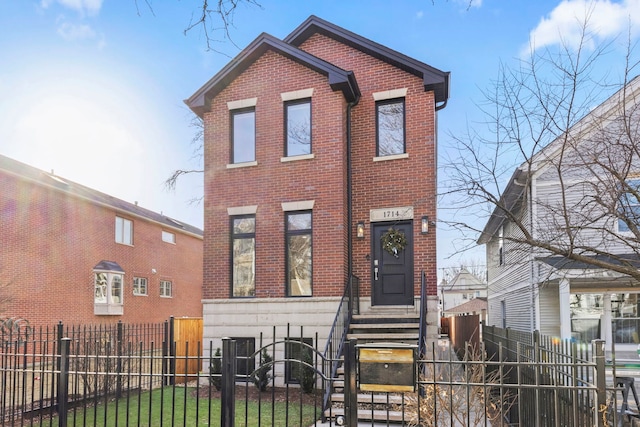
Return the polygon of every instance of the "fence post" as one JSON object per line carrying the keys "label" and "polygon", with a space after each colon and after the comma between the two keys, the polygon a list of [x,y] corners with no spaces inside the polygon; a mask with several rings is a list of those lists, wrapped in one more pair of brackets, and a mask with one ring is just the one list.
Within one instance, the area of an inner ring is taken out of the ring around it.
{"label": "fence post", "polygon": [[236,341],[229,338],[222,338],[222,379],[221,402],[221,427],[234,427],[235,423],[235,391],[236,369]]}
{"label": "fence post", "polygon": [[175,334],[175,326],[174,317],[171,315],[169,325],[169,336],[170,362],[170,367],[169,365],[170,372],[169,381],[168,385],[175,385],[176,363],[176,357],[177,351],[176,353]]}
{"label": "fence post", "polygon": [[121,320],[117,324],[117,345],[116,349],[117,353],[116,378],[116,398],[120,398],[122,395],[122,367],[123,345],[123,324]]}
{"label": "fence post", "polygon": [[356,349],[357,339],[350,339],[346,344],[344,348],[344,373],[345,377],[344,384],[344,391],[346,426],[349,427],[353,427],[357,426],[358,420],[357,391],[356,376],[357,366],[356,368],[357,358]]}
{"label": "fence post", "polygon": [[68,395],[69,373],[69,355],[71,338],[62,338],[60,341],[60,352],[58,381],[57,396],[56,400],[57,404],[58,422],[59,427],[67,427],[67,413]]}
{"label": "fence post", "polygon": [[[606,411],[606,382],[605,367],[604,340],[592,340],[592,352],[595,364],[595,370],[596,400],[596,410],[594,415],[597,419],[594,424],[599,427],[603,427],[605,424],[604,422],[603,411]],[[614,412],[617,408],[613,408]]]}

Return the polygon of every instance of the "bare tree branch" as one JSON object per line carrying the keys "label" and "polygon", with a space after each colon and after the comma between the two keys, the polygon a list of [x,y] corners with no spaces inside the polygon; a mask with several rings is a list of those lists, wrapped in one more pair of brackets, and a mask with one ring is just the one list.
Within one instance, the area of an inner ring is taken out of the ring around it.
{"label": "bare tree branch", "polygon": [[[616,86],[610,82],[615,78],[609,74],[597,75],[596,70],[609,59],[613,43],[597,44],[588,29],[590,13],[586,14],[578,47],[571,47],[566,43],[558,52],[547,49],[540,52],[533,50],[529,59],[521,61],[518,68],[510,69],[502,65],[492,90],[485,92],[486,104],[479,106],[486,117],[487,132],[467,128],[465,135],[452,135],[456,150],[446,162],[447,179],[443,196],[453,219],[444,222],[463,233],[467,239],[477,240],[485,227],[469,213],[491,213],[509,228],[504,237],[512,253],[519,252],[514,258],[522,260],[555,256],[615,272],[634,279],[640,280],[640,125],[640,93],[628,91],[628,84],[638,65],[630,39],[627,48],[624,74]],[[612,88],[623,89],[605,106],[593,108],[614,92]],[[548,183],[544,189],[534,186],[537,181]]]}

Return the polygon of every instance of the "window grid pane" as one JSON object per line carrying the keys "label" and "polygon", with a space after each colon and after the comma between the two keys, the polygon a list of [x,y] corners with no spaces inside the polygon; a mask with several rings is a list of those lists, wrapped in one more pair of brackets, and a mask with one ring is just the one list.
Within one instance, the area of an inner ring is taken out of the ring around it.
{"label": "window grid pane", "polygon": [[233,152],[233,163],[239,163],[255,161],[255,110],[244,111],[232,112],[232,130]]}
{"label": "window grid pane", "polygon": [[162,280],[160,282],[160,296],[165,297],[171,297],[172,295],[172,281]]}
{"label": "window grid pane", "polygon": [[145,278],[135,277],[133,280],[133,294],[136,295],[147,295],[147,279]]}

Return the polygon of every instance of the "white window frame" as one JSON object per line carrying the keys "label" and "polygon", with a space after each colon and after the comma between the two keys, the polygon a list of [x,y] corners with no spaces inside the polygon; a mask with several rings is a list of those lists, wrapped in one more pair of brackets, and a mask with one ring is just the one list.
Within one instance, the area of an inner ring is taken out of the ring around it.
{"label": "white window frame", "polygon": [[498,232],[498,265],[500,266],[504,265],[505,261],[504,240],[504,225],[501,225]]}
{"label": "white window frame", "polygon": [[165,298],[172,298],[173,294],[173,284],[171,280],[163,279],[159,281],[160,285],[160,297]]}
{"label": "white window frame", "polygon": [[[94,270],[94,314],[99,315],[122,315],[124,303],[124,273],[104,270]],[[116,290],[119,285],[119,292]]]}
{"label": "white window frame", "polygon": [[[626,191],[622,191],[619,200],[619,210],[631,210],[630,214],[637,218],[640,214],[640,200],[637,200],[634,195]],[[623,219],[617,219],[617,228],[619,233],[625,234],[633,234]],[[640,188],[640,177],[633,177],[625,180],[625,185],[636,188]],[[628,199],[636,199],[635,202]],[[623,204],[622,199],[626,199]],[[624,213],[620,214],[624,216]]]}
{"label": "white window frame", "polygon": [[[140,296],[147,296],[148,294],[148,279],[143,277],[134,277],[133,280],[133,295]],[[142,293],[141,288],[144,288],[143,292]]]}
{"label": "white window frame", "polygon": [[176,244],[176,234],[168,231],[162,230],[162,241],[168,243],[172,244]]}
{"label": "white window frame", "polygon": [[115,242],[121,244],[132,246],[133,244],[133,221],[116,215],[115,220]]}

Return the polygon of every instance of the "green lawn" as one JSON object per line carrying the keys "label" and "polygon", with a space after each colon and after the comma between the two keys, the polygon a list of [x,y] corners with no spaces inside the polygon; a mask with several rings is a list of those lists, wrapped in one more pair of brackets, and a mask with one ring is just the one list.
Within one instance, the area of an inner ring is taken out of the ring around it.
{"label": "green lawn", "polygon": [[[118,401],[109,401],[106,407],[103,400],[96,408],[90,407],[84,408],[80,407],[70,410],[67,419],[67,426],[132,426],[145,426],[149,427],[166,426],[215,426],[220,424],[220,400],[203,398],[196,400],[195,389],[180,387],[168,387],[131,395],[128,400],[124,397]],[[287,415],[286,402],[275,402],[272,415],[272,405],[270,401],[261,403],[250,401],[246,409],[244,401],[236,401],[236,426],[299,426],[308,427],[315,422],[314,405],[302,405],[302,422],[300,418],[300,404],[294,400],[289,406]],[[316,410],[319,417],[321,408]],[[56,419],[52,425],[58,425]],[[245,411],[247,420],[245,423]]]}

